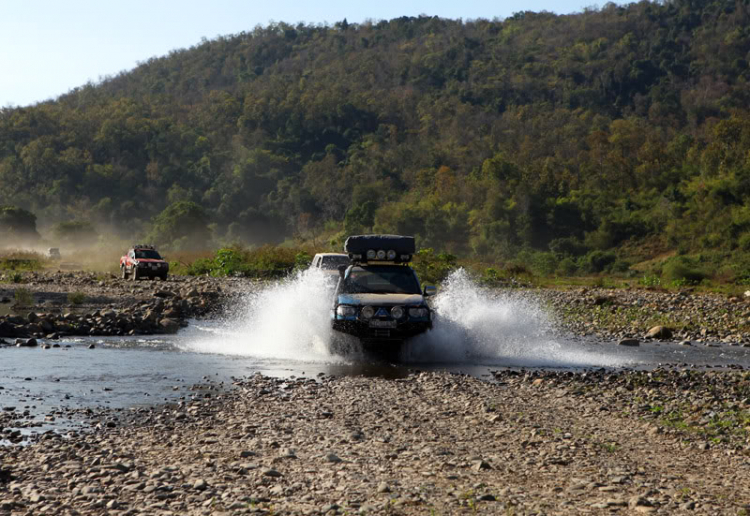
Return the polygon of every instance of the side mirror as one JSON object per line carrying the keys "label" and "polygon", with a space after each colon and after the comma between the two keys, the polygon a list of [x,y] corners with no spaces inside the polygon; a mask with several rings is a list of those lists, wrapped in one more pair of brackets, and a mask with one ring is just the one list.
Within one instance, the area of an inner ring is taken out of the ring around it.
{"label": "side mirror", "polygon": [[338,271],[341,278],[344,278],[346,271],[347,270],[349,266],[347,265],[339,265],[338,267]]}
{"label": "side mirror", "polygon": [[434,286],[425,286],[424,289],[424,297],[428,297],[436,295],[438,289]]}

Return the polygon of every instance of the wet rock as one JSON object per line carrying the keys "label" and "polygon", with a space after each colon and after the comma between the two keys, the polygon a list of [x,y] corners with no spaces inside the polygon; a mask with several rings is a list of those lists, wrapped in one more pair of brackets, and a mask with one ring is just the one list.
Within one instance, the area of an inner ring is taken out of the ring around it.
{"label": "wet rock", "polygon": [[177,333],[180,327],[180,322],[174,319],[165,318],[160,320],[158,324],[161,329],[162,333],[172,334]]}
{"label": "wet rock", "polygon": [[631,347],[640,346],[640,342],[638,339],[630,338],[619,340],[618,345],[623,346],[627,346]]}
{"label": "wet rock", "polygon": [[672,331],[670,328],[663,326],[655,326],[648,331],[646,335],[647,338],[662,339],[668,339],[672,338]]}

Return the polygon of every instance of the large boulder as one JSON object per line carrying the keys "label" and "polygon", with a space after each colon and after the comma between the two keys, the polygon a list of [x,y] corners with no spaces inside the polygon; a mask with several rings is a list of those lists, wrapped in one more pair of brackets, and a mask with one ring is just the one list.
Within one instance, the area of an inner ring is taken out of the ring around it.
{"label": "large boulder", "polygon": [[0,322],[0,337],[16,337],[15,325],[8,322],[2,321],[4,322]]}
{"label": "large boulder", "polygon": [[661,339],[671,339],[673,334],[671,329],[667,327],[663,326],[655,326],[650,329],[646,334],[646,338]]}

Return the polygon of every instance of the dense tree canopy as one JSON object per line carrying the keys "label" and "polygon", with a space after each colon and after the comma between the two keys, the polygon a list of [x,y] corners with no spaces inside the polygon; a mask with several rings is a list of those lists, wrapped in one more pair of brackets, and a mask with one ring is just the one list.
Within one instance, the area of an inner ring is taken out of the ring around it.
{"label": "dense tree canopy", "polygon": [[205,210],[196,203],[189,201],[177,201],[169,206],[155,218],[149,238],[152,242],[161,245],[170,245],[177,248],[185,247],[185,244],[201,247],[206,245],[211,235],[208,225],[209,221]]}
{"label": "dense tree canopy", "polygon": [[7,247],[11,247],[22,243],[35,242],[40,237],[36,229],[36,217],[34,214],[15,206],[4,206],[0,205],[0,248]]}
{"label": "dense tree canopy", "polygon": [[378,230],[416,234],[421,245],[448,251],[510,257],[525,249],[548,250],[570,259],[639,243],[656,252],[673,249],[729,251],[750,248],[750,4],[749,0],[671,0],[618,6],[612,3],[574,15],[522,12],[504,20],[454,21],[427,16],[331,26],[273,24],[233,36],[219,38],[145,62],[132,71],[75,90],[53,102],[0,111],[0,202],[24,206],[46,220],[86,217],[115,227],[124,234],[144,234],[150,221],[170,204],[202,206],[220,238],[253,242],[273,241],[334,225],[347,231]]}

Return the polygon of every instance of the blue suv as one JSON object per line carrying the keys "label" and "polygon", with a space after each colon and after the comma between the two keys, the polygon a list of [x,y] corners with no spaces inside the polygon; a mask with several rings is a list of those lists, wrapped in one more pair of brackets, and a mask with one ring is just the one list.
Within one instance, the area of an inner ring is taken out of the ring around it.
{"label": "blue suv", "polygon": [[431,329],[433,314],[425,299],[436,293],[435,287],[425,287],[423,291],[416,274],[409,264],[415,251],[414,238],[395,235],[364,235],[348,237],[344,247],[351,263],[340,267],[340,275],[335,293],[331,316],[333,330],[358,337],[367,346],[381,347],[385,344],[400,344],[407,339]]}

